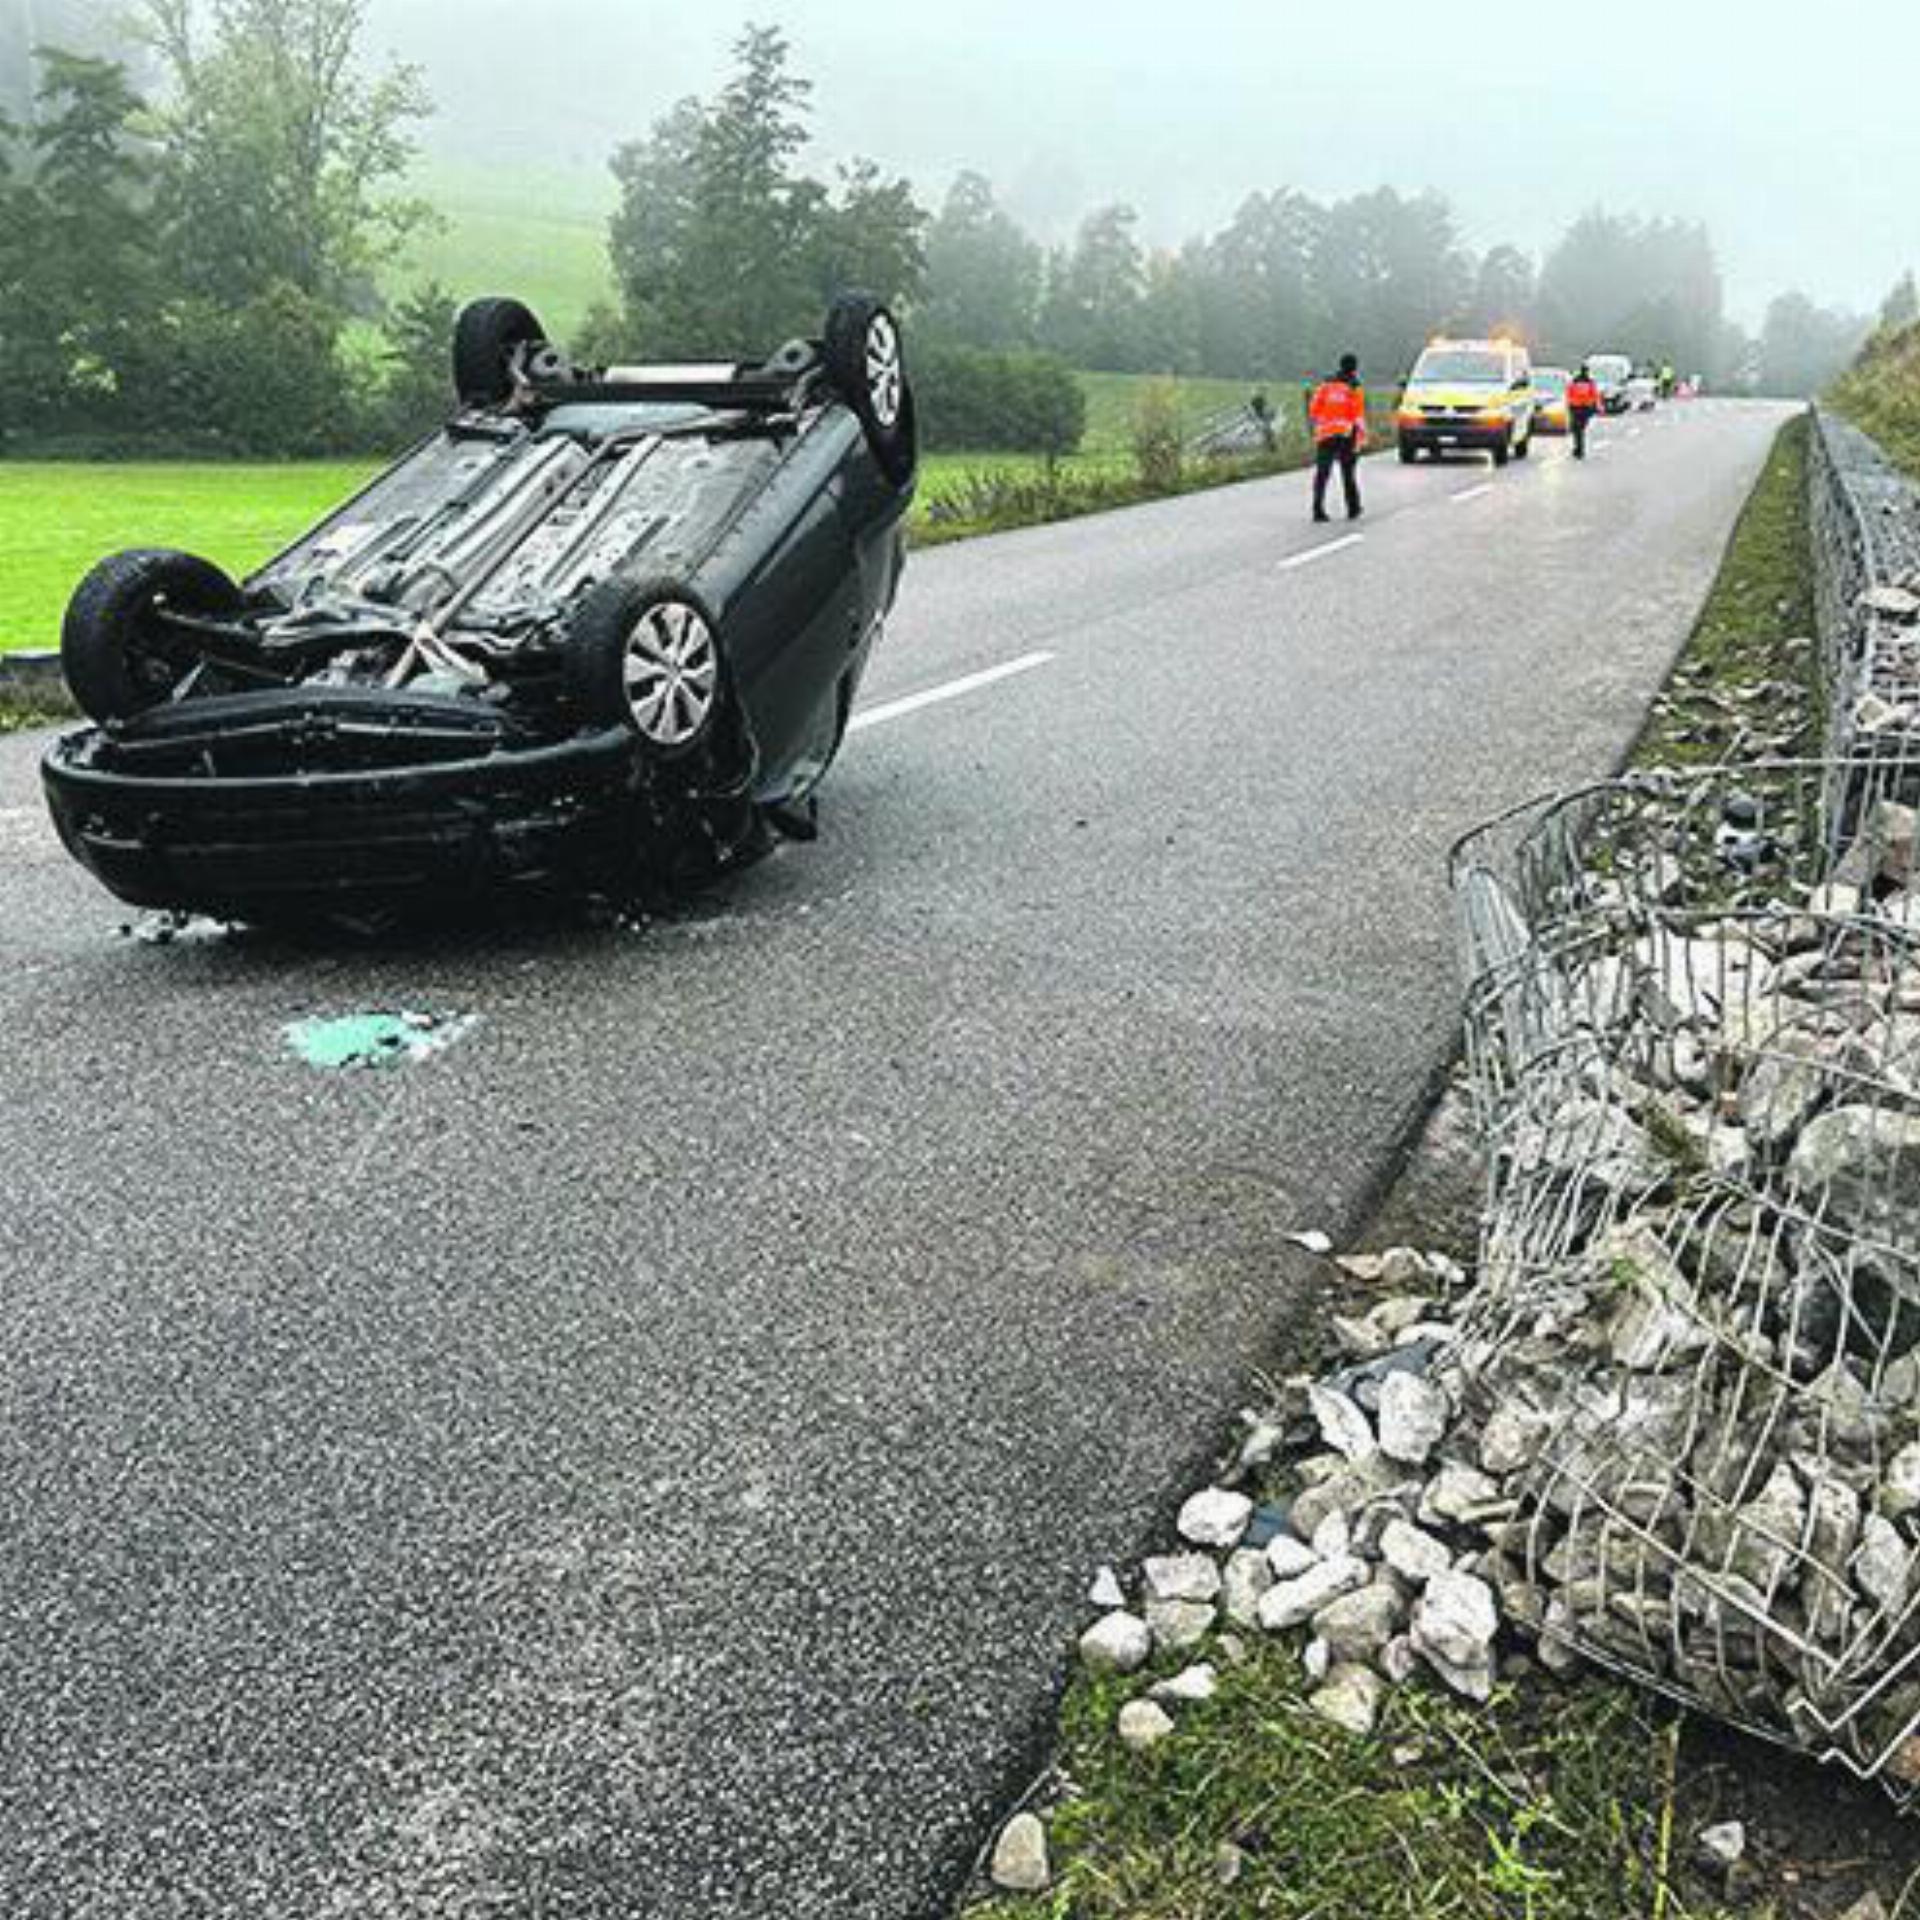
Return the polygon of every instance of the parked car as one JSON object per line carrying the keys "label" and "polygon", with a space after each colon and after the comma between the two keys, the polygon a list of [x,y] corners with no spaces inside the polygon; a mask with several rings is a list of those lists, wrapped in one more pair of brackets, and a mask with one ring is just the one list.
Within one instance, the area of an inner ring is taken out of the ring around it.
{"label": "parked car", "polygon": [[1534,395],[1527,349],[1508,340],[1438,340],[1429,344],[1410,373],[1396,410],[1396,434],[1399,459],[1410,464],[1424,451],[1435,456],[1454,449],[1488,452],[1499,467],[1529,454],[1534,428]]}
{"label": "parked car", "polygon": [[1571,374],[1566,368],[1534,366],[1532,373],[1536,404],[1534,428],[1536,433],[1563,436],[1571,432],[1571,414],[1567,399],[1567,391],[1571,383]]}
{"label": "parked car", "polygon": [[840,747],[861,678],[900,583],[917,456],[915,407],[894,315],[865,294],[837,300],[817,341],[796,341],[763,360],[692,366],[575,367],[520,302],[481,300],[460,315],[453,351],[458,410],[446,425],[244,583],[187,553],[136,551],[101,561],[75,593],[62,634],[65,675],[91,725],[58,741],[44,762],[44,786],[64,844],[126,902],[246,920],[366,919],[522,884],[619,891],[658,873],[721,868],[767,842],[772,829],[809,832],[812,797]]}
{"label": "parked car", "polygon": [[1611,415],[1626,412],[1629,404],[1627,388],[1635,370],[1629,356],[1612,353],[1599,353],[1588,356],[1586,363],[1601,395],[1604,411]]}
{"label": "parked car", "polygon": [[1636,371],[1628,381],[1625,394],[1625,411],[1652,411],[1657,407],[1660,397],[1660,385],[1658,375],[1650,369],[1641,369]]}

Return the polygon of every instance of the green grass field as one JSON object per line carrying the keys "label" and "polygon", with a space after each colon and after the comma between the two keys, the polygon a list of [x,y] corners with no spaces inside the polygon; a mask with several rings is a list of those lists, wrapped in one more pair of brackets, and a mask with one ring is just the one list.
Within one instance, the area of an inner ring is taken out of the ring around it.
{"label": "green grass field", "polygon": [[[268,464],[69,463],[0,462],[0,651],[55,646],[62,612],[76,582],[95,560],[114,549],[142,546],[180,547],[212,558],[238,576],[260,564],[362,483],[375,468],[372,462]],[[982,454],[931,455],[923,465],[920,511],[968,475],[988,468],[1036,471],[1038,455]],[[1083,456],[1070,464],[1077,469],[1119,470],[1129,462],[1115,450]]]}

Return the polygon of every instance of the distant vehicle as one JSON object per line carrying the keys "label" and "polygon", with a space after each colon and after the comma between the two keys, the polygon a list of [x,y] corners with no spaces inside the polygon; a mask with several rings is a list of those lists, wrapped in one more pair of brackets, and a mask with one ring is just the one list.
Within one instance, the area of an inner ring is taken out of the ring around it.
{"label": "distant vehicle", "polygon": [[1658,406],[1660,395],[1659,376],[1651,370],[1643,369],[1635,372],[1628,381],[1625,394],[1625,411],[1652,411]]}
{"label": "distant vehicle", "polygon": [[1633,363],[1628,356],[1609,353],[1588,355],[1586,363],[1601,394],[1604,410],[1611,415],[1628,411],[1629,402],[1627,390],[1634,373]]}
{"label": "distant vehicle", "polygon": [[861,677],[897,591],[916,470],[915,410],[894,316],[866,295],[836,301],[819,340],[791,342],[767,359],[693,366],[576,368],[518,301],[482,300],[461,314],[453,349],[458,410],[448,424],[243,584],[189,554],[135,551],[102,561],[76,591],[62,638],[66,678],[92,725],[55,743],[43,768],[52,813],[69,852],[130,904],[267,923],[377,925],[514,885],[617,894],[738,864],[780,831],[811,832],[810,798],[840,749]]}
{"label": "distant vehicle", "polygon": [[1535,432],[1550,435],[1565,435],[1571,432],[1571,414],[1566,395],[1571,381],[1570,371],[1561,368],[1536,366],[1531,370],[1536,399]]}
{"label": "distant vehicle", "polygon": [[1528,455],[1534,430],[1535,401],[1528,350],[1509,340],[1438,340],[1427,346],[1409,376],[1396,412],[1396,437],[1400,461],[1410,464],[1424,451],[1436,457],[1451,449],[1488,452],[1498,467]]}

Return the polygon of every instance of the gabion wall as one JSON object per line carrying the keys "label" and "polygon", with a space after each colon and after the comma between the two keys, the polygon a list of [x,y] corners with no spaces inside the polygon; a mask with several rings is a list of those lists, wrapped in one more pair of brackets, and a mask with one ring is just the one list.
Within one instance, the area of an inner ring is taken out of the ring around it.
{"label": "gabion wall", "polygon": [[1541,1635],[1722,1717],[1907,1789],[1920,1785],[1920,876],[1909,792],[1920,764],[1891,757],[1884,742],[1851,759],[1633,780],[1519,811],[1464,843],[1454,873],[1469,965],[1469,1051],[1493,1172],[1480,1280],[1464,1314],[1455,1383],[1491,1434],[1532,1435],[1518,1501],[1495,1546]]}

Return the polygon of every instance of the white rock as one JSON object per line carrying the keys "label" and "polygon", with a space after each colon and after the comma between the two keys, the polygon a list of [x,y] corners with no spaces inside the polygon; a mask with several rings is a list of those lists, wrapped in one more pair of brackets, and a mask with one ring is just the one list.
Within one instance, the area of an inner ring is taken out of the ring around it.
{"label": "white rock", "polygon": [[1175,1723],[1163,1708],[1152,1700],[1135,1700],[1122,1708],[1118,1718],[1118,1734],[1123,1743],[1133,1752],[1142,1752],[1158,1744],[1175,1731]]}
{"label": "white rock", "polygon": [[1697,1836],[1697,1850],[1703,1862],[1723,1872],[1729,1872],[1743,1858],[1746,1848],[1746,1834],[1743,1822],[1733,1820],[1706,1827]]}
{"label": "white rock", "polygon": [[1402,1635],[1395,1638],[1382,1653],[1380,1664],[1382,1673],[1393,1685],[1401,1685],[1411,1679],[1419,1667],[1419,1656],[1409,1636]]}
{"label": "white rock", "polygon": [[1402,1246],[1388,1249],[1381,1257],[1380,1278],[1384,1284],[1398,1288],[1418,1287],[1433,1277],[1427,1257],[1416,1249]]}
{"label": "white rock", "polygon": [[1217,1671],[1211,1664],[1199,1663],[1187,1668],[1181,1673],[1152,1687],[1149,1697],[1164,1704],[1178,1705],[1202,1703],[1213,1699],[1219,1689]]}
{"label": "white rock", "polygon": [[995,1887],[1007,1892],[1044,1892],[1051,1886],[1051,1868],[1045,1827],[1031,1812],[1022,1812],[1014,1817],[1001,1832],[992,1857],[989,1874]]}
{"label": "white rock", "polygon": [[1125,1593],[1117,1575],[1111,1567],[1102,1566],[1096,1574],[1088,1595],[1090,1604],[1104,1611],[1124,1609],[1127,1603]]}
{"label": "white rock", "polygon": [[1311,1545],[1290,1535],[1277,1535],[1267,1545],[1265,1552],[1270,1571],[1277,1580],[1295,1579],[1311,1570],[1320,1560]]}
{"label": "white rock", "polygon": [[1914,1442],[1903,1448],[1893,1456],[1883,1473],[1879,1491],[1879,1508],[1889,1519],[1897,1519],[1920,1509],[1920,1442]]}
{"label": "white rock", "polygon": [[1105,1616],[1080,1636],[1079,1649],[1083,1664],[1095,1674],[1130,1674],[1146,1664],[1153,1651],[1152,1633],[1144,1621],[1127,1611],[1116,1611]]}
{"label": "white rock", "polygon": [[1551,1425],[1544,1415],[1515,1400],[1497,1405],[1489,1415],[1481,1432],[1479,1447],[1481,1465],[1489,1475],[1497,1477],[1516,1472],[1532,1464]]}
{"label": "white rock", "polygon": [[1867,1517],[1861,1531],[1861,1542],[1852,1567],[1854,1584],[1889,1613],[1898,1613],[1905,1605],[1910,1587],[1912,1551],[1893,1524],[1878,1513]]}
{"label": "white rock", "polygon": [[1365,1254],[1344,1256],[1337,1261],[1338,1266],[1352,1278],[1368,1284],[1377,1282],[1382,1278],[1383,1264],[1382,1257],[1378,1255]]}
{"label": "white rock", "polygon": [[1372,1427],[1364,1412],[1347,1396],[1327,1387],[1316,1385],[1309,1388],[1309,1403],[1325,1443],[1350,1461],[1363,1461],[1374,1457],[1378,1450]]}
{"label": "white rock", "polygon": [[1311,1545],[1312,1554],[1322,1560],[1342,1557],[1350,1553],[1353,1545],[1351,1524],[1344,1513],[1336,1512],[1327,1516],[1315,1529]]}
{"label": "white rock", "polygon": [[1390,1374],[1380,1387],[1379,1447],[1392,1460],[1416,1467],[1424,1464],[1446,1433],[1452,1410],[1442,1389],[1416,1373],[1401,1371]]}
{"label": "white rock", "polygon": [[1419,1518],[1427,1524],[1479,1525],[1491,1519],[1508,1517],[1515,1503],[1503,1495],[1499,1484],[1478,1470],[1459,1463],[1449,1463],[1441,1467],[1420,1501]]}
{"label": "white rock", "polygon": [[1220,1549],[1229,1549],[1237,1545],[1245,1532],[1253,1512],[1253,1502],[1244,1494],[1217,1488],[1209,1488],[1192,1496],[1182,1507],[1177,1524],[1180,1535],[1193,1544]]}
{"label": "white rock", "polygon": [[1151,1601],[1144,1611],[1157,1650],[1180,1652],[1188,1650],[1204,1639],[1215,1623],[1215,1608],[1209,1604],[1185,1601]]}
{"label": "white rock", "polygon": [[1476,1575],[1450,1570],[1430,1579],[1415,1608],[1410,1635],[1421,1654],[1455,1669],[1472,1669],[1484,1663],[1498,1630],[1497,1604],[1492,1588]]}
{"label": "white rock", "polygon": [[1333,1667],[1333,1656],[1330,1648],[1324,1640],[1316,1638],[1309,1642],[1302,1655],[1302,1670],[1309,1684],[1318,1686],[1326,1677]]}
{"label": "white rock", "polygon": [[1375,1730],[1387,1687],[1379,1675],[1362,1666],[1344,1666],[1334,1668],[1321,1687],[1312,1694],[1309,1701],[1310,1709],[1321,1718],[1359,1738],[1368,1738]]}
{"label": "white rock", "polygon": [[1302,1625],[1332,1601],[1367,1584],[1370,1574],[1365,1562],[1351,1555],[1337,1560],[1322,1562],[1296,1579],[1280,1581],[1264,1595],[1259,1605],[1259,1625],[1273,1633]]}
{"label": "white rock", "polygon": [[1380,1554],[1389,1568],[1416,1586],[1422,1586],[1451,1567],[1453,1557],[1446,1545],[1430,1533],[1403,1520],[1395,1519],[1388,1524],[1380,1538]]}
{"label": "white rock", "polygon": [[1274,1583],[1274,1577],[1266,1554],[1256,1550],[1243,1549],[1231,1555],[1226,1564],[1223,1585],[1223,1603],[1226,1614],[1234,1624],[1249,1628],[1257,1626],[1259,1601]]}
{"label": "white rock", "polygon": [[1145,1595],[1149,1600],[1211,1602],[1219,1596],[1222,1584],[1220,1570],[1211,1556],[1196,1553],[1149,1558],[1143,1565],[1142,1578]]}
{"label": "white rock", "polygon": [[1337,1664],[1361,1664],[1376,1659],[1397,1634],[1404,1620],[1404,1604],[1392,1585],[1376,1583],[1334,1601],[1314,1616],[1313,1629],[1317,1638],[1325,1642]]}
{"label": "white rock", "polygon": [[1334,1242],[1324,1233],[1316,1229],[1285,1236],[1294,1244],[1311,1254],[1321,1257],[1331,1254]]}

